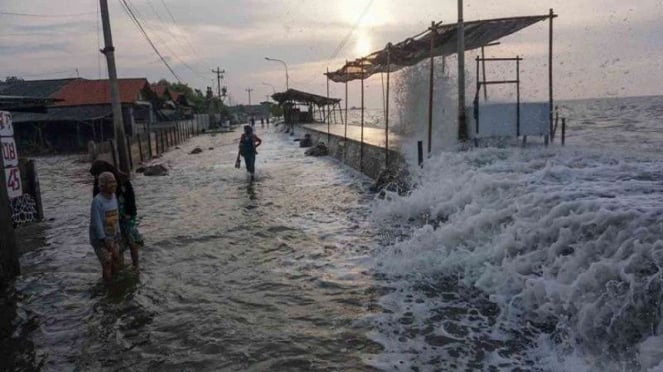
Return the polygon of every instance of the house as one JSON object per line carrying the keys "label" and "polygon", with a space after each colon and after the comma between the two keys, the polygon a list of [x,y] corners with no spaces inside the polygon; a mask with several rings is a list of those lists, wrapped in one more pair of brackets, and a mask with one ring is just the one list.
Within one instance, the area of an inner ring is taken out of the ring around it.
{"label": "house", "polygon": [[193,117],[193,110],[185,94],[181,92],[173,90],[166,85],[157,83],[151,85],[151,88],[155,93],[159,100],[159,105],[157,114],[159,120],[167,121]]}
{"label": "house", "polygon": [[[22,152],[37,152],[45,150],[64,152],[84,150],[88,141],[102,142],[114,136],[109,80],[68,79],[63,81],[25,81],[12,83],[12,87],[0,90],[3,94],[24,92],[36,97],[43,96],[57,100],[55,104],[49,107],[45,113],[13,113],[17,143]],[[134,79],[118,79],[119,92],[125,131],[128,136],[145,131],[148,125],[155,120],[154,106],[157,102],[156,96],[145,77]]]}

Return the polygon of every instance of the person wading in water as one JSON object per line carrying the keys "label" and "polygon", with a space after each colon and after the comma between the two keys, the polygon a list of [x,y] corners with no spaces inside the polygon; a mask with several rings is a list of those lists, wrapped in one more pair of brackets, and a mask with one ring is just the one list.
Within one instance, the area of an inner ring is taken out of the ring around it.
{"label": "person wading in water", "polygon": [[247,171],[250,173],[252,182],[254,180],[255,166],[255,158],[257,154],[256,148],[261,145],[262,141],[258,136],[253,133],[253,128],[247,124],[244,128],[244,132],[241,137],[239,143],[239,152],[237,158],[236,164],[239,169],[240,161],[240,155],[243,157],[245,162]]}

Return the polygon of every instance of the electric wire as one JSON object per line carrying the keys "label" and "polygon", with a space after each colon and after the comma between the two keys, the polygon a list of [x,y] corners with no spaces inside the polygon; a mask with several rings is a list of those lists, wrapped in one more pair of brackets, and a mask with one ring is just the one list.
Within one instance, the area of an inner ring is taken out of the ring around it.
{"label": "electric wire", "polygon": [[178,76],[174,71],[160,52],[147,34],[143,27],[138,20],[132,10],[127,3],[127,0],[120,0],[123,8],[134,22],[137,27],[141,33],[150,45],[154,51],[159,57],[163,63],[175,78],[178,82],[182,83]]}

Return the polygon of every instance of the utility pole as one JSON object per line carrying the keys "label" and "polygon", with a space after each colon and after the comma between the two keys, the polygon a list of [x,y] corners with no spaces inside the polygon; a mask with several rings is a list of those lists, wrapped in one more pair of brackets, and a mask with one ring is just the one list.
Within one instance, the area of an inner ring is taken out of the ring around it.
{"label": "utility pole", "polygon": [[217,94],[220,101],[221,99],[221,83],[220,83],[223,78],[223,74],[225,74],[225,70],[221,70],[220,67],[217,67],[217,69],[211,71],[217,75]]}
{"label": "utility pole", "polygon": [[105,56],[107,60],[108,70],[110,85],[113,120],[116,146],[118,151],[119,165],[120,170],[128,174],[130,173],[128,158],[127,144],[125,136],[119,90],[114,54],[114,48],[112,44],[112,39],[107,0],[100,0],[100,6],[103,29],[105,46],[101,51]]}
{"label": "utility pole", "polygon": [[246,91],[248,92],[249,106],[251,106],[251,92],[255,89],[249,88],[247,88]]}

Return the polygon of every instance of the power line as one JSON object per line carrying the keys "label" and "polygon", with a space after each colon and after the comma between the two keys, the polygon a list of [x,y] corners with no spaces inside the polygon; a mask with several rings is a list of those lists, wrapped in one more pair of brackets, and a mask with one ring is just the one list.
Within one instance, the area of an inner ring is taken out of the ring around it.
{"label": "power line", "polygon": [[70,14],[62,14],[58,15],[48,14],[36,14],[24,13],[12,12],[0,11],[0,15],[13,16],[33,17],[52,18],[57,18],[76,17],[86,15],[97,14],[94,12],[89,12]]}
{"label": "power line", "polygon": [[338,54],[345,46],[359,25],[370,8],[374,0],[370,0],[353,26],[349,32],[339,44],[332,54],[329,59],[335,59]]}
{"label": "power line", "polygon": [[139,30],[155,52],[174,77],[175,77],[177,81],[181,83],[181,81],[175,72],[162,55],[158,50],[136,17],[132,10],[127,3],[127,0],[121,0],[121,3],[126,12],[135,23]]}
{"label": "power line", "polygon": [[[170,17],[172,21],[172,23],[176,28],[180,28],[175,18],[167,5],[164,0],[160,0],[161,3],[166,10]],[[184,33],[185,37],[185,40],[191,49],[198,57],[202,59],[202,58],[192,44],[189,39],[188,34]]]}
{"label": "power line", "polygon": [[[194,69],[187,63],[176,53],[169,47],[167,43],[162,40],[159,36],[157,31],[155,29],[151,29],[157,38],[157,41],[167,49],[173,57],[181,63],[185,67],[195,74],[202,78],[206,78],[206,75]],[[149,29],[148,23],[135,5],[132,5],[134,10],[135,14],[139,20],[144,22]],[[152,10],[157,16],[160,20],[161,18],[152,6]],[[174,40],[175,38],[171,33],[171,37],[172,35]],[[132,3],[128,0],[130,5]]]}

